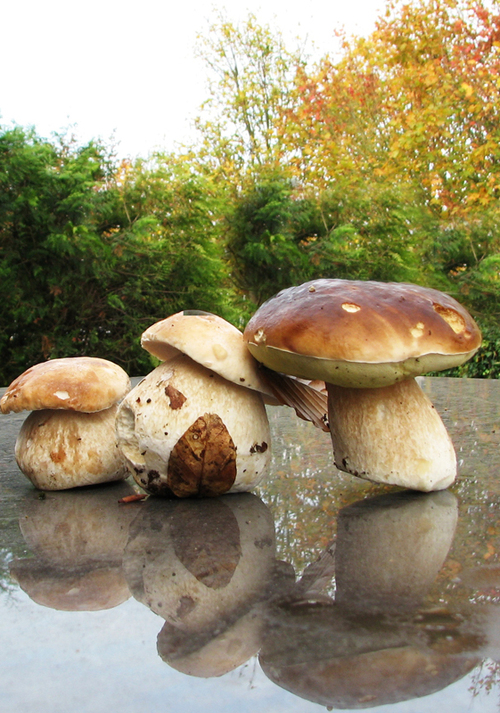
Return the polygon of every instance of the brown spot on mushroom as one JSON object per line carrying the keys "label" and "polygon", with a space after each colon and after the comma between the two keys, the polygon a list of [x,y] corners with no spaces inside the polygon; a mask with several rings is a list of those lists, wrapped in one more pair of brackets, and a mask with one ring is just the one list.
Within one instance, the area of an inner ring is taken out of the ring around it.
{"label": "brown spot on mushroom", "polygon": [[228,491],[234,483],[236,476],[236,449],[233,441],[226,427],[220,417],[215,414],[204,414],[195,421],[178,440],[171,453],[168,465],[167,479],[169,488],[179,497],[187,497],[195,495],[204,496],[215,496],[220,495]]}
{"label": "brown spot on mushroom", "polygon": [[170,384],[165,387],[165,393],[169,399],[171,408],[174,410],[180,409],[186,401],[186,396]]}
{"label": "brown spot on mushroom", "polygon": [[267,449],[269,445],[265,442],[260,443],[262,444],[256,444],[258,443],[253,444],[250,448],[250,453],[252,454],[256,452],[260,453],[264,453]]}
{"label": "brown spot on mushroom", "polygon": [[[205,502],[203,512],[205,517],[201,520],[199,509],[190,507],[192,501],[186,501],[174,514],[170,527],[175,553],[182,564],[199,582],[212,589],[221,589],[229,584],[241,558],[242,552],[238,522],[230,508],[222,502],[216,499]],[[190,537],[186,539],[186,532],[190,532]]]}
{"label": "brown spot on mushroom", "polygon": [[62,463],[66,458],[66,453],[63,447],[59,445],[59,448],[50,452],[50,456],[51,460],[55,463]]}
{"label": "brown spot on mushroom", "polygon": [[433,308],[442,319],[446,321],[451,328],[456,334],[460,334],[464,332],[466,328],[465,319],[459,313],[452,309],[436,303],[434,303]]}
{"label": "brown spot on mushroom", "polygon": [[196,601],[192,598],[188,596],[182,596],[180,599],[176,612],[177,615],[181,620],[195,609],[197,605]]}
{"label": "brown spot on mushroom", "polygon": [[261,550],[272,546],[273,542],[272,538],[268,537],[264,537],[254,541],[254,544],[257,549],[261,549]]}

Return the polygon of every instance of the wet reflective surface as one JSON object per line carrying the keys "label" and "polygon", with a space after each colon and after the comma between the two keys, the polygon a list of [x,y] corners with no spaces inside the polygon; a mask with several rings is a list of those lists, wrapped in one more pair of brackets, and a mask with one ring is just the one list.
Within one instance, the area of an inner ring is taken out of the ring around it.
{"label": "wet reflective surface", "polygon": [[273,461],[268,480],[254,493],[200,501],[164,501],[153,498],[125,505],[118,501],[136,487],[130,482],[64,492],[40,493],[17,470],[13,455],[15,438],[25,414],[4,415],[0,422],[0,686],[3,711],[154,711],[318,711],[324,708],[410,713],[433,711],[498,711],[500,695],[500,381],[427,379],[420,382],[442,415],[456,447],[459,463],[458,481],[447,491],[423,494],[372,484],[341,473],[334,468],[329,438],[285,409],[269,408],[273,437]]}

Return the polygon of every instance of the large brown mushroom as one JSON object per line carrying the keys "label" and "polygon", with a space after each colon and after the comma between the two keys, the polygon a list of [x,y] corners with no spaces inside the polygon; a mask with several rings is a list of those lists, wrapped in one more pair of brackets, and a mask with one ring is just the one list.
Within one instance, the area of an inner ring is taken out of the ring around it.
{"label": "large brown mushroom", "polygon": [[32,411],[23,424],[16,441],[15,454],[19,468],[36,487],[43,490],[58,490],[124,479],[128,472],[116,443],[114,424],[118,401],[130,390],[130,379],[122,368],[108,360],[92,357],[71,357],[52,360],[35,365],[27,370],[11,383],[0,402],[0,409],[3,414],[25,410]]}
{"label": "large brown mushroom", "polygon": [[327,383],[329,420],[336,465],[340,470],[374,481],[426,491],[447,488],[456,477],[456,457],[452,443],[438,414],[415,380],[415,376],[456,366],[471,358],[481,345],[481,334],[472,317],[456,300],[436,290],[407,284],[322,279],[284,290],[261,306],[245,328],[244,337],[253,356],[271,369],[308,379],[322,379]]}

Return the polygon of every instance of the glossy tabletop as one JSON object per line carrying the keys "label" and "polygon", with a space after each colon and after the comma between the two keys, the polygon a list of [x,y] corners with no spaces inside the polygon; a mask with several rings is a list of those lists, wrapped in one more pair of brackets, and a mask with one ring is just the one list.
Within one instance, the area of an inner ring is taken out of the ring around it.
{"label": "glossy tabletop", "polygon": [[270,407],[273,458],[269,475],[254,493],[194,501],[169,501],[152,498],[128,504],[118,502],[137,487],[131,482],[60,492],[37,492],[16,467],[13,446],[25,413],[0,417],[0,710],[50,713],[192,711],[291,713],[336,709],[402,713],[498,711],[500,693],[500,381],[427,378],[419,381],[441,414],[455,445],[459,463],[458,481],[446,491],[424,494],[376,485],[339,472],[334,466],[329,435],[296,418],[290,409]]}

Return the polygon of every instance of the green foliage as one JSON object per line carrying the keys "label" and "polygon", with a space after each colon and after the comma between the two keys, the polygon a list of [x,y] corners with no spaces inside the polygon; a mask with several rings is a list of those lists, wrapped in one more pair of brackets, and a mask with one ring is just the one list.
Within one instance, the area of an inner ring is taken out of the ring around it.
{"label": "green foliage", "polygon": [[239,288],[247,292],[254,303],[259,304],[279,290],[302,281],[307,273],[308,267],[307,258],[301,245],[303,230],[304,210],[308,208],[305,201],[294,201],[290,182],[278,175],[264,176],[258,183],[253,183],[234,201],[233,208],[228,217],[229,230],[227,240],[227,248],[230,254],[233,276]]}
{"label": "green foliage", "polygon": [[49,358],[82,354],[106,357],[120,363],[131,373],[143,373],[151,368],[150,356],[140,348],[139,336],[148,325],[180,309],[194,308],[227,314],[229,299],[226,275],[220,249],[214,238],[217,204],[204,182],[181,163],[158,156],[154,166],[123,167],[117,173],[101,147],[93,144],[83,147],[53,144],[18,128],[0,134],[0,298],[3,304],[0,316],[0,356],[2,383],[7,383],[30,365]]}
{"label": "green foliage", "polygon": [[51,142],[21,129],[0,132],[0,372],[4,384],[35,362],[58,356],[93,353],[119,362],[131,373],[143,373],[151,368],[150,356],[140,348],[139,335],[151,323],[187,307],[213,311],[242,327],[258,304],[287,286],[322,277],[408,282],[430,286],[452,294],[470,310],[484,329],[484,346],[475,358],[453,374],[493,378],[499,377],[500,269],[500,218],[496,103],[491,98],[498,94],[498,19],[477,0],[394,0],[371,38],[345,40],[339,62],[326,57],[310,72],[300,52],[288,52],[280,33],[259,25],[254,16],[236,27],[220,14],[201,44],[201,54],[211,72],[210,95],[198,124],[201,142],[184,153],[116,164],[104,146],[93,142],[81,148],[63,137]]}

